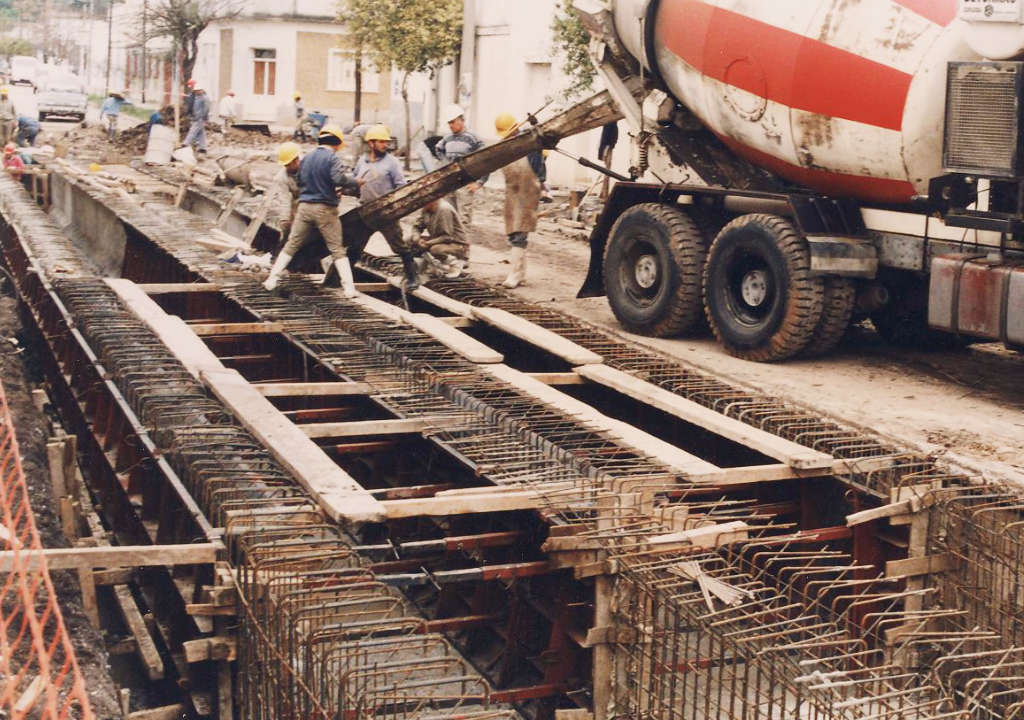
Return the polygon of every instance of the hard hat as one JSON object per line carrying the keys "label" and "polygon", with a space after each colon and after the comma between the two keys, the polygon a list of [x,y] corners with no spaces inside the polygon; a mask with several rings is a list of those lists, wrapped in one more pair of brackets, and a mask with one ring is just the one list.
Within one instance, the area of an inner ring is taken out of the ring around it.
{"label": "hard hat", "polygon": [[498,115],[495,120],[495,128],[501,137],[507,136],[517,128],[517,123],[515,118],[511,113],[503,112]]}
{"label": "hard hat", "polygon": [[462,107],[456,104],[450,104],[445,108],[444,117],[446,122],[451,122],[460,117],[464,117],[464,111]]}
{"label": "hard hat", "polygon": [[13,154],[16,150],[16,146],[12,143],[7,143],[4,147],[4,154],[7,155]]}
{"label": "hard hat", "polygon": [[186,82],[186,86],[189,88],[193,88],[196,84],[196,80],[191,78]]}
{"label": "hard hat", "polygon": [[300,99],[301,97],[301,93],[297,92],[296,91],[293,95],[293,99],[296,100]]}
{"label": "hard hat", "polygon": [[300,155],[300,147],[294,142],[289,142],[284,143],[279,146],[277,160],[279,165],[286,166]]}
{"label": "hard hat", "polygon": [[99,172],[103,169],[102,168],[98,163],[92,162],[88,167],[89,171],[92,172]]}
{"label": "hard hat", "polygon": [[194,84],[192,87],[193,92],[205,92],[204,88],[202,87],[198,84]]}
{"label": "hard hat", "polygon": [[366,132],[365,137],[366,142],[375,140],[384,141],[390,141],[391,137],[388,128],[382,124],[371,126]]}
{"label": "hard hat", "polygon": [[0,94],[6,95],[10,93],[10,87],[5,85],[5,86],[0,87]]}
{"label": "hard hat", "polygon": [[341,145],[344,145],[344,134],[340,127],[335,124],[328,124],[323,126],[319,133],[318,138],[323,138],[326,136],[331,136],[335,137],[339,140]]}

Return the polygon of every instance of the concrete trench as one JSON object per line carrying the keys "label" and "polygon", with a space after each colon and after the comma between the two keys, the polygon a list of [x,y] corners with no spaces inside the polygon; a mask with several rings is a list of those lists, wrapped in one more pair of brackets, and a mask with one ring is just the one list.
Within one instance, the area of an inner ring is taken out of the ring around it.
{"label": "concrete trench", "polygon": [[[604,364],[724,415],[845,462],[844,473],[823,472],[771,482],[695,482],[644,451],[468,361],[435,339],[293,274],[283,284],[284,298],[266,294],[253,276],[230,268],[193,242],[211,223],[182,209],[134,204],[53,174],[52,214],[66,235],[8,179],[0,178],[4,258],[54,355],[48,374],[80,441],[87,476],[121,543],[223,542],[218,564],[149,572],[144,582],[162,619],[167,673],[196,715],[236,712],[240,717],[556,717],[556,711],[589,710],[596,717],[939,717],[960,708],[974,717],[1006,717],[1012,708],[1020,630],[1010,621],[1020,547],[1019,498],[1006,488],[982,487],[875,438],[703,375],[571,319],[469,281],[432,283],[430,288],[466,305],[508,310],[601,356]],[[369,390],[352,400],[313,397],[277,403],[296,422],[368,419],[429,420],[417,434],[318,442],[344,470],[384,503],[480,495],[488,488],[533,495],[531,508],[450,513],[433,510],[380,523],[336,522],[100,278],[105,274],[141,283],[188,283],[188,292],[154,295],[164,311],[194,324],[275,323],[281,330],[206,338],[212,352],[252,382],[363,383]],[[646,426],[734,468],[764,465],[767,459],[717,435],[660,417]],[[183,643],[225,635],[225,622],[197,623],[186,606],[211,597],[233,599],[236,655],[183,662]],[[510,366],[566,374],[574,369],[522,341],[468,328],[498,345]],[[635,423],[652,412],[607,390],[563,389]],[[983,560],[970,549],[995,521],[1008,529]],[[361,279],[379,280],[395,269],[392,261],[366,259]],[[906,506],[847,527],[845,516],[901,503]],[[968,671],[966,657],[996,658],[995,670]],[[169,590],[187,569],[193,598]],[[415,297],[411,309],[443,317],[440,307]]]}

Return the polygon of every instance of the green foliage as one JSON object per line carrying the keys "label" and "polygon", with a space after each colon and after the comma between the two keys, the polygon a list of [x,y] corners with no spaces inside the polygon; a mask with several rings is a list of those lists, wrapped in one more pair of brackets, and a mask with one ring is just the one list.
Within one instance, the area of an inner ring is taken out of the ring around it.
{"label": "green foliage", "polygon": [[35,56],[35,45],[26,39],[7,36],[5,37],[0,37],[0,55],[9,61],[12,56],[21,55]]}
{"label": "green foliage", "polygon": [[564,57],[563,69],[572,82],[565,92],[566,98],[573,98],[591,90],[596,72],[588,52],[590,37],[577,12],[572,6],[571,0],[561,0],[560,4],[551,28],[554,34],[555,47]]}
{"label": "green foliage", "polygon": [[355,44],[362,47],[381,70],[393,66],[403,73],[434,71],[453,61],[461,44],[462,0],[342,0],[339,10],[339,20],[346,28]]}

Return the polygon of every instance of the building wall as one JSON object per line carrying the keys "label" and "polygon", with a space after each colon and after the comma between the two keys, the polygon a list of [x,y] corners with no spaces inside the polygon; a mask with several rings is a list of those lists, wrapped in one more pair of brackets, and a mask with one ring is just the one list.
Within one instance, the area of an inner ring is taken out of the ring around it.
{"label": "building wall", "polygon": [[[298,44],[295,86],[302,94],[307,110],[318,109],[328,112],[337,123],[346,124],[352,122],[355,99],[355,92],[335,91],[329,89],[328,66],[330,51],[344,48],[344,35],[325,32],[298,32],[297,37]],[[386,71],[379,73],[378,92],[362,92],[362,120],[370,122],[384,118],[390,106],[389,90],[392,73]]]}
{"label": "building wall", "polygon": [[221,96],[232,88],[232,68],[234,40],[233,35],[233,30],[229,28],[219,30],[219,67],[218,88]]}

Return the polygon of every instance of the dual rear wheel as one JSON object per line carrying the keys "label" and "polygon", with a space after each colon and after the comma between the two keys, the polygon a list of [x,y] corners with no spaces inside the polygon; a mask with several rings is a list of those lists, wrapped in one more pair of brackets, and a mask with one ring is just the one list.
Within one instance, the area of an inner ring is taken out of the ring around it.
{"label": "dual rear wheel", "polygon": [[762,362],[780,361],[798,354],[821,355],[833,349],[848,328],[856,296],[854,283],[848,279],[813,277],[810,272],[810,252],[806,241],[787,219],[774,215],[754,214],[739,216],[722,227],[705,211],[647,202],[627,209],[612,228],[604,257],[606,295],[617,319],[629,331],[661,337],[694,333],[705,316],[716,338],[731,355]]}

